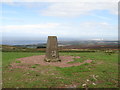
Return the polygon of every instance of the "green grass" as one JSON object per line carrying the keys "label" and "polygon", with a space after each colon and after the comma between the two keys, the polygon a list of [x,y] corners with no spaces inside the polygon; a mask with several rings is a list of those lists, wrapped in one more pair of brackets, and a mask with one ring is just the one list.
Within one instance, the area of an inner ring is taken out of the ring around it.
{"label": "green grass", "polygon": [[37,68],[35,67],[39,66],[39,64],[35,64],[29,67],[32,68]]}
{"label": "green grass", "polygon": [[21,63],[21,61],[16,61],[16,63]]}
{"label": "green grass", "polygon": [[[24,64],[30,68],[29,70],[25,69],[12,69],[10,64],[14,62],[16,62],[22,64],[19,62],[15,60],[18,58],[26,57],[30,56],[37,55],[42,55],[45,53],[41,53],[19,52],[3,52],[2,55],[3,55],[2,59],[3,63],[3,87],[6,88],[48,88],[52,87],[54,88],[65,87],[69,87],[72,85],[76,85],[76,87],[81,88],[83,84],[87,84],[89,88],[117,88],[118,86],[118,54],[116,53],[114,53],[110,55],[107,54],[102,52],[83,52],[85,53],[72,52],[60,53],[60,55],[68,55],[75,56],[79,56],[82,58],[76,59],[72,62],[71,63],[83,62],[83,61],[88,59],[93,60],[93,62],[89,64],[87,63],[80,66],[67,67],[63,68],[51,66],[42,66],[37,64],[33,65]],[[96,79],[92,76],[98,76]],[[97,85],[93,85],[94,82]],[[88,78],[89,82],[86,81]]]}

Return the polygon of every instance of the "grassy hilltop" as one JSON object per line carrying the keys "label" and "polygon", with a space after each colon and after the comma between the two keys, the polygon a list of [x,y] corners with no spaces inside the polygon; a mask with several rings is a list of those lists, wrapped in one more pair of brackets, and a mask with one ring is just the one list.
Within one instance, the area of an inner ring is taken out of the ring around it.
{"label": "grassy hilltop", "polygon": [[22,63],[15,60],[18,58],[19,58],[37,55],[42,55],[46,53],[42,52],[4,52],[2,53],[3,57],[2,56],[3,64],[3,88],[51,88],[49,87],[56,88],[82,88],[86,85],[90,88],[117,88],[118,86],[118,53],[116,52],[110,54],[101,51],[97,52],[61,52],[60,55],[63,55],[80,56],[81,58],[75,60],[69,63],[83,62],[85,60],[89,59],[93,60],[93,62],[89,64],[84,64],[80,66],[67,67],[63,68],[52,66],[43,66],[36,64],[38,65],[23,64],[29,67],[29,70],[23,69],[19,69],[17,68],[11,69],[11,65],[10,64],[14,62],[17,63]]}

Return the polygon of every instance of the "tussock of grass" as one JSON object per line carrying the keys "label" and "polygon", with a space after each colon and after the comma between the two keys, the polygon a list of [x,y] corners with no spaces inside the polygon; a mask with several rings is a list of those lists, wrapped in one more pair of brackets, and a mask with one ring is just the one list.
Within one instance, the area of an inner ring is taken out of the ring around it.
{"label": "tussock of grass", "polygon": [[16,61],[16,63],[21,63],[21,61]]}
{"label": "tussock of grass", "polygon": [[31,68],[37,68],[35,67],[39,66],[39,64],[35,64],[30,67]]}
{"label": "tussock of grass", "polygon": [[29,68],[37,68],[35,67],[37,66],[33,65]]}

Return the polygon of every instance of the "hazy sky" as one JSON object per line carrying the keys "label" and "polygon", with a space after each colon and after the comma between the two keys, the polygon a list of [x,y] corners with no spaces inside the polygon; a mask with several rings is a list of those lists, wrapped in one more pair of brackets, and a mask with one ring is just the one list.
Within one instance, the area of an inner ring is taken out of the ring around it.
{"label": "hazy sky", "polygon": [[26,0],[26,2],[17,2],[17,0],[10,0],[10,2],[3,2],[2,5],[2,15],[2,25],[0,25],[0,29],[3,34],[3,37],[9,40],[10,39],[37,39],[47,38],[47,36],[50,36],[55,35],[59,37],[57,38],[84,39],[117,39],[118,35],[118,3],[116,2],[107,2],[107,0],[105,0],[101,2],[96,0],[98,2],[92,1],[94,2],[90,2],[90,0],[86,0],[86,2],[64,2],[64,0],[61,1],[63,2],[56,2],[54,1],[50,2],[46,0],[45,2],[36,2],[32,0]]}

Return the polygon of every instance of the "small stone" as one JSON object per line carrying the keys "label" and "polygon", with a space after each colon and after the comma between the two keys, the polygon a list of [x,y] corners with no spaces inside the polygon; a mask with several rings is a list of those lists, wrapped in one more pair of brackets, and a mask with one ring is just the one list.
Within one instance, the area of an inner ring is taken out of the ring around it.
{"label": "small stone", "polygon": [[51,75],[55,75],[53,72]]}
{"label": "small stone", "polygon": [[88,84],[82,84],[83,88],[84,87]]}
{"label": "small stone", "polygon": [[11,78],[7,79],[10,80],[11,80]]}
{"label": "small stone", "polygon": [[91,80],[87,79],[87,83],[88,82]]}
{"label": "small stone", "polygon": [[42,80],[45,81],[47,80]]}
{"label": "small stone", "polygon": [[16,89],[19,89],[19,87],[16,87]]}
{"label": "small stone", "polygon": [[95,85],[97,84],[93,83],[91,84]]}

